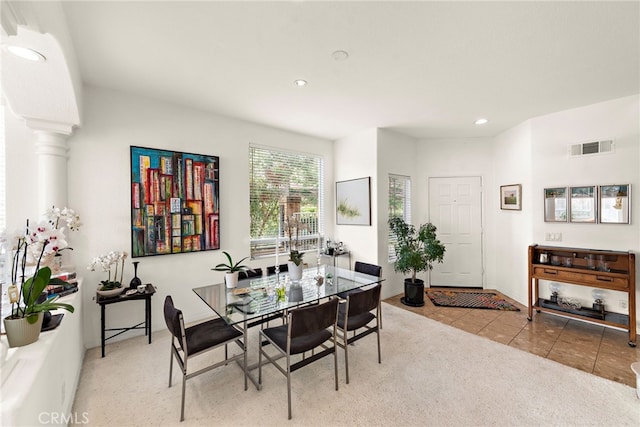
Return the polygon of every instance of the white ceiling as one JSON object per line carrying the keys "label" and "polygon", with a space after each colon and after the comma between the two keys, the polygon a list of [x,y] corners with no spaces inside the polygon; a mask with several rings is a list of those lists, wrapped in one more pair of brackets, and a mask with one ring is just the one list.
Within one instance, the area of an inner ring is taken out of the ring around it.
{"label": "white ceiling", "polygon": [[[492,136],[535,116],[640,93],[640,2],[330,2],[166,2],[63,2],[63,6],[84,83],[111,88],[319,137],[337,139],[374,127],[388,128],[419,138]],[[331,52],[340,49],[350,52],[348,61],[334,61]],[[480,116],[491,120],[486,126],[474,126],[473,121]],[[296,87],[293,80],[302,78],[310,82],[305,88]]]}

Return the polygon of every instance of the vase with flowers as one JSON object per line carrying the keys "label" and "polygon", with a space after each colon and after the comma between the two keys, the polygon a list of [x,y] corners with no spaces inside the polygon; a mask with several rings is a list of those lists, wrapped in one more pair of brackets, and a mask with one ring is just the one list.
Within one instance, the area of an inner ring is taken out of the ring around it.
{"label": "vase with flowers", "polygon": [[28,220],[24,229],[10,235],[5,230],[0,237],[0,241],[7,252],[11,254],[11,271],[10,284],[7,291],[11,305],[11,313],[3,319],[10,347],[16,347],[30,344],[38,340],[44,316],[53,310],[63,309],[73,313],[75,308],[70,304],[58,302],[58,296],[47,299],[45,289],[50,285],[64,285],[68,283],[52,276],[51,265],[56,254],[68,247],[64,232],[65,228],[60,226],[61,220],[71,230],[77,230],[80,225],[79,217],[71,209],[57,210],[53,207],[45,216],[44,220],[35,225],[30,225]]}
{"label": "vase with flowers", "polygon": [[[124,289],[122,285],[124,266],[125,260],[128,256],[127,252],[121,251],[110,251],[109,253],[96,257],[92,261],[88,268],[90,271],[94,271],[98,268],[107,273],[107,279],[101,281],[96,292],[101,296],[108,297],[119,295]],[[119,265],[120,267],[120,276],[118,279],[118,275]],[[112,275],[112,267],[114,271]]]}

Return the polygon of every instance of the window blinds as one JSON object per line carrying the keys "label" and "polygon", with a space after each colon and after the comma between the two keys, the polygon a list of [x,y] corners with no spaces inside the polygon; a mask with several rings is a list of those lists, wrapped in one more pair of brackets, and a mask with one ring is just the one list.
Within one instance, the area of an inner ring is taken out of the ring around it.
{"label": "window blinds", "polygon": [[[389,204],[389,218],[398,217],[403,218],[407,223],[411,223],[411,182],[410,177],[398,175],[389,174],[389,192],[388,196]],[[397,239],[389,232],[388,258],[389,262],[395,262],[396,258],[394,247]]]}
{"label": "window blinds", "polygon": [[250,218],[251,254],[252,258],[269,255],[275,252],[276,236],[280,236],[279,243],[286,239],[283,231],[285,216],[296,215],[305,226],[300,238],[302,251],[316,248],[324,229],[323,204],[323,182],[324,174],[322,157],[314,155],[251,145],[249,151]]}

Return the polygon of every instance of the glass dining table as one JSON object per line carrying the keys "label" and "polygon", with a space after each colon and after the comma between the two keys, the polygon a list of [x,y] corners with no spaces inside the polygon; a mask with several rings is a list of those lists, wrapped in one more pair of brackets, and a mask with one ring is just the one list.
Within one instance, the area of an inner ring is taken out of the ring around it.
{"label": "glass dining table", "polygon": [[[381,282],[383,278],[329,265],[322,265],[305,269],[300,280],[290,280],[287,272],[266,276],[249,278],[240,280],[236,288],[229,289],[222,283],[193,288],[194,292],[220,317],[230,325],[235,325],[243,330],[245,343],[249,328],[276,319],[282,319],[290,309],[317,302],[344,292]],[[254,366],[247,366],[247,374],[256,387],[261,388],[250,371],[258,367]]]}

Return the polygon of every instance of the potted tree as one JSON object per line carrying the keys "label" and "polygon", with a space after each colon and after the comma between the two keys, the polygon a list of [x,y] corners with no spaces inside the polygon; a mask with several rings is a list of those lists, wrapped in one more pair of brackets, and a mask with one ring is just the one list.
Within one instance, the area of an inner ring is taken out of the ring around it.
{"label": "potted tree", "polygon": [[396,237],[395,249],[396,259],[394,266],[395,272],[411,273],[411,277],[404,280],[404,288],[405,296],[400,301],[406,305],[415,306],[424,306],[424,281],[416,278],[416,273],[431,270],[434,262],[442,263],[446,247],[437,239],[435,226],[430,223],[422,224],[417,228],[398,217],[393,217],[388,220],[391,233]]}
{"label": "potted tree", "polygon": [[227,288],[235,288],[237,285],[239,272],[252,270],[250,268],[244,265],[240,264],[249,257],[245,257],[236,263],[233,262],[232,258],[228,252],[224,251],[223,250],[223,254],[227,257],[228,263],[221,263],[217,265],[212,270],[225,272],[225,282]]}

